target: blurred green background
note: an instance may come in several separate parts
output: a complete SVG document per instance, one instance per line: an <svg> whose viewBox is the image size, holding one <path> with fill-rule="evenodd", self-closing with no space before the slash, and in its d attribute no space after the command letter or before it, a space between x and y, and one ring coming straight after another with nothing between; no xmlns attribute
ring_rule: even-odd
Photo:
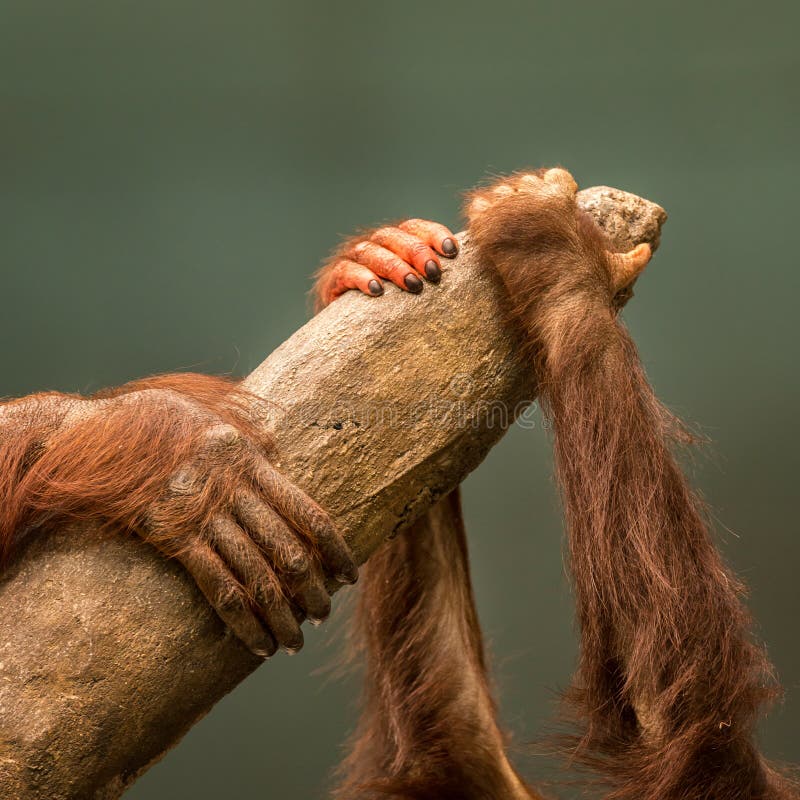
<svg viewBox="0 0 800 800"><path fill-rule="evenodd" d="M800 174L798 5L788 2L651 4L638 2L330 3L3 0L0 4L0 236L2 365L0 395L19 395L47 388L86 392L150 373L186 369L244 374L305 321L309 274L341 234L385 218L424 216L458 227L459 193L489 173L560 162L584 185L609 183L659 201L671 213L662 246L625 313L652 379L665 402L711 435L715 445L695 466L696 479L717 513L723 549L752 588L752 607L787 690L787 699L763 727L764 748L773 757L800 762L800 649L795 628L798 609L798 328L797 185ZM575 656L572 605L563 569L560 514L550 476L550 448L544 432L513 429L466 484L466 510L481 619L491 646L504 719L522 745L542 729ZM226 699L130 791L131 798L322 797L355 713L356 684L319 672L339 650L324 628L310 631L302 654L275 658ZM537 756L519 754L518 763L534 780L546 767Z"/></svg>

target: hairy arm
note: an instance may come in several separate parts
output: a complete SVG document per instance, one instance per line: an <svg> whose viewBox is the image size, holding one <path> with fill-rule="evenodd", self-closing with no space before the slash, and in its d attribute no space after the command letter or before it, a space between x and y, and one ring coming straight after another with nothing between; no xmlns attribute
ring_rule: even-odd
<svg viewBox="0 0 800 800"><path fill-rule="evenodd" d="M646 243L621 254L614 252L600 228L577 206L575 180L562 168L513 175L471 195L467 208L471 233L483 261L496 269L509 293L512 318L522 333L543 408L553 424L556 474L563 500L581 640L578 668L567 697L578 731L567 754L572 761L598 771L616 800L684 800L689 797L722 800L786 800L799 796L797 784L780 774L758 753L754 727L764 705L779 693L765 649L752 636L752 621L742 601L743 587L718 552L703 505L683 475L671 447L689 438L681 423L661 405L648 382L630 336L617 318L618 299L650 258Z"/></svg>
<svg viewBox="0 0 800 800"><path fill-rule="evenodd" d="M358 574L351 553L325 512L272 467L269 458L271 444L252 423L253 400L234 382L210 376L182 374L139 381L90 398L53 393L36 395L0 405L0 553L5 563L21 540L34 531L67 521L94 520L113 530L135 533L186 568L219 615L255 654L271 656L279 646L292 653L302 646L301 620L322 621L331 610L326 581L353 583Z"/></svg>

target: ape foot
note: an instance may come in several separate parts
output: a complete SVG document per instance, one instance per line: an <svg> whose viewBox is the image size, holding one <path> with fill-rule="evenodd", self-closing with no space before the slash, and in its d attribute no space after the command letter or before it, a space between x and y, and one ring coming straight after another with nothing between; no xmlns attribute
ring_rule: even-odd
<svg viewBox="0 0 800 800"><path fill-rule="evenodd" d="M356 289L370 296L380 296L384 290L382 279L390 281L406 292L417 293L423 291L424 281L437 284L441 279L443 258L454 258L458 251L457 241L449 229L437 223L419 219L409 219L396 226L382 227L367 235L351 239L338 249L319 272L316 290L318 307L323 307L348 290Z"/></svg>

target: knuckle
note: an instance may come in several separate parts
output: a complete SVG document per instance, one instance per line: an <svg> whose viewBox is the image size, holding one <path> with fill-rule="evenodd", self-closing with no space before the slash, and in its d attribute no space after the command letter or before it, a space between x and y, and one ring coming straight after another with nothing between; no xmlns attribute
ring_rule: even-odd
<svg viewBox="0 0 800 800"><path fill-rule="evenodd" d="M470 204L469 211L470 214L475 215L485 212L491 205L490 201L484 196L479 195L474 197Z"/></svg>
<svg viewBox="0 0 800 800"><path fill-rule="evenodd" d="M241 592L236 584L231 581L225 583L217 592L215 605L220 612L227 613L235 613L241 611L244 607L244 600Z"/></svg>
<svg viewBox="0 0 800 800"><path fill-rule="evenodd" d="M416 241L411 247L411 252L413 256L418 256L423 255L427 256L432 254L431 248L422 241Z"/></svg>
<svg viewBox="0 0 800 800"><path fill-rule="evenodd" d="M398 229L391 226L384 226L376 229L370 236L370 240L375 242L389 238L397 235Z"/></svg>
<svg viewBox="0 0 800 800"><path fill-rule="evenodd" d="M217 512L212 515L207 525L202 528L206 539L217 544L222 539L224 540L230 532L229 520L224 514Z"/></svg>
<svg viewBox="0 0 800 800"><path fill-rule="evenodd" d="M304 577L310 572L311 566L309 558L303 553L299 551L292 551L287 556L284 563L284 568L287 574L297 578Z"/></svg>
<svg viewBox="0 0 800 800"><path fill-rule="evenodd" d="M391 279L402 279L407 274L413 270L408 263L398 258L394 258L387 262L386 274Z"/></svg>
<svg viewBox="0 0 800 800"><path fill-rule="evenodd" d="M492 191L496 196L501 197L509 196L513 194L517 191L512 185L506 183L502 183L493 187Z"/></svg>
<svg viewBox="0 0 800 800"><path fill-rule="evenodd" d="M549 184L553 184L558 186L567 193L574 193L577 189L577 185L571 174L562 168L552 168L547 171L544 176L544 181Z"/></svg>
<svg viewBox="0 0 800 800"><path fill-rule="evenodd" d="M534 173L529 173L519 177L518 181L520 190L523 194L541 197L550 194L559 188L557 185L549 182L539 175Z"/></svg>
<svg viewBox="0 0 800 800"><path fill-rule="evenodd" d="M245 517L245 526L249 528L255 526L260 526L268 507L261 502L258 497L249 487L238 486L234 494L234 500L235 506L239 513Z"/></svg>
<svg viewBox="0 0 800 800"><path fill-rule="evenodd" d="M198 471L193 467L187 465L179 469L172 478L169 484L169 489L173 494L180 495L187 495L196 492L199 487L200 479Z"/></svg>
<svg viewBox="0 0 800 800"><path fill-rule="evenodd" d="M328 513L312 499L306 495L302 497L310 523L314 529L326 529L332 527L332 520Z"/></svg>
<svg viewBox="0 0 800 800"><path fill-rule="evenodd" d="M276 607L283 601L283 597L281 593L273 583L265 579L257 580L251 590L255 602L261 607L265 609Z"/></svg>
<svg viewBox="0 0 800 800"><path fill-rule="evenodd" d="M239 444L242 440L242 436L239 430L231 424L222 422L214 425L209 428L206 433L206 438L209 443L216 446L231 447Z"/></svg>
<svg viewBox="0 0 800 800"><path fill-rule="evenodd" d="M320 507L315 505L310 508L309 519L312 534L318 539L322 539L327 540L331 539L338 540L343 540L331 517Z"/></svg>

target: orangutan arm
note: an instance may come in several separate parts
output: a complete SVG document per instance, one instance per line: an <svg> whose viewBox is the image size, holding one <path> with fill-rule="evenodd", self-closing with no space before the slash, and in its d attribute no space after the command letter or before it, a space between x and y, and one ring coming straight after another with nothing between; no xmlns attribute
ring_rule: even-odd
<svg viewBox="0 0 800 800"><path fill-rule="evenodd" d="M140 381L92 398L52 393L35 395L0 406L0 554L5 562L21 540L35 530L69 520L97 520L114 530L135 532L166 555L182 563L221 618L258 655L271 656L279 646L293 653L304 644L299 622L306 618L319 623L331 612L326 580L352 583L358 571L347 546L324 511L273 468L269 460L270 443L257 430L250 417L252 399L233 382L209 376L181 374Z"/></svg>
<svg viewBox="0 0 800 800"><path fill-rule="evenodd" d="M522 334L531 372L536 375L542 410L553 426L555 472L563 501L581 641L577 670L566 697L576 731L574 737L561 737L569 762L595 769L615 800L785 800L800 797L800 788L790 775L781 775L759 752L754 729L761 711L780 691L765 649L753 635L752 620L742 601L743 585L722 560L702 502L687 481L671 448L690 439L683 424L659 403L640 363L634 343L617 316L619 301L651 256L647 242L618 253L595 220L581 208L572 175L559 168L512 175L470 194L467 206L470 236L483 263L497 272L507 292L510 314Z"/></svg>

